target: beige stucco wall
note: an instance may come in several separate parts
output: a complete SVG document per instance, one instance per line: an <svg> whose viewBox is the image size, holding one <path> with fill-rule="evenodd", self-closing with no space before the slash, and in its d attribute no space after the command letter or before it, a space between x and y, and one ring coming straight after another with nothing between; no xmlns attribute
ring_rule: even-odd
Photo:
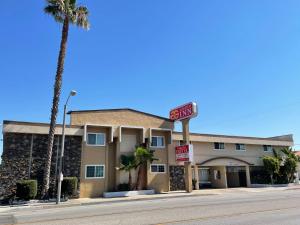
<svg viewBox="0 0 300 225"><path fill-rule="evenodd" d="M166 141L169 136L169 132L167 131L158 131L154 130L152 133L153 136L164 136L165 138L165 148L152 148L150 147L151 150L154 150L154 157L158 159L153 162L153 164L164 164L166 165L166 169L165 173L151 173L150 169L150 165L149 163L148 168L147 177L148 187L151 188L155 189L156 192L165 192L169 191L169 172L168 163L169 159L168 158L168 145Z"/></svg>
<svg viewBox="0 0 300 225"><path fill-rule="evenodd" d="M108 129L104 128L89 127L87 132L101 132L106 133L106 146L88 146L84 141L83 145L82 156L81 171L80 194L80 198L95 197L100 197L103 193L103 192L107 190L108 186L110 186L108 183L109 172L108 161L108 153L109 149L108 138ZM86 179L85 176L86 165L105 165L105 174L104 178L90 178Z"/></svg>
<svg viewBox="0 0 300 225"><path fill-rule="evenodd" d="M3 127L3 133L25 133L44 134L48 134L49 132L49 125L45 124L26 124L21 123L19 124L15 124L11 123L13 124L4 124ZM83 131L82 127L78 126L67 126L65 130L65 134L67 135L82 136L84 132ZM62 134L62 127L61 125L57 125L55 130L55 134L60 135Z"/></svg>
<svg viewBox="0 0 300 225"><path fill-rule="evenodd" d="M210 178L211 184L213 188L227 188L226 170L226 167L224 166L214 166L216 167L211 167L210 170ZM219 169L221 176L221 178L219 179L215 179L214 174L215 169L217 172Z"/></svg>
<svg viewBox="0 0 300 225"><path fill-rule="evenodd" d="M122 140L120 144L119 143L118 160L119 162L120 160L121 155L133 155L135 150L135 147L141 143L141 138L142 134L139 129L135 129L123 128L122 131ZM118 176L117 184L124 183L128 183L128 179L129 177L128 172L122 171L116 171L117 174L118 172L117 178ZM136 170L132 170L131 175L132 173L132 182L134 183L136 182L137 172ZM117 166L121 166L120 161Z"/></svg>
<svg viewBox="0 0 300 225"><path fill-rule="evenodd" d="M235 144L225 143L225 150L214 150L214 143L202 142L192 142L194 150L194 159L195 163L200 164L205 161L213 158L220 157L230 157L239 159L255 165L262 165L262 157L266 155L272 155L272 152L263 152L263 145L246 145L246 151L239 151L235 150ZM169 161L171 165L176 165L177 163L175 160L175 146L178 145L178 141L174 141L172 145L170 145L169 150ZM245 165L245 164L238 162L234 160L223 160L222 164L219 162L210 162L210 166L214 165L218 166L219 165L234 166L232 165L239 166ZM272 147L277 150L281 149L281 147Z"/></svg>
<svg viewBox="0 0 300 225"><path fill-rule="evenodd" d="M79 112L81 113L73 112L71 115L71 125L98 124L109 125L120 126L138 126L146 128L144 129L153 128L162 128L173 129L173 122L156 117L146 115L142 113L135 112L127 110L120 111L106 111L84 112Z"/></svg>
<svg viewBox="0 0 300 225"><path fill-rule="evenodd" d="M288 135L282 136L275 138L261 138L247 137L233 136L217 135L197 134L193 133L189 135L192 142L207 142L211 143L216 142L233 143L231 144L240 143L252 145L265 145L280 146L284 146L288 147L293 146L294 142L293 144L292 136ZM173 140L175 141L182 140L182 134L174 131L173 136ZM284 137L288 139L289 140L285 140Z"/></svg>

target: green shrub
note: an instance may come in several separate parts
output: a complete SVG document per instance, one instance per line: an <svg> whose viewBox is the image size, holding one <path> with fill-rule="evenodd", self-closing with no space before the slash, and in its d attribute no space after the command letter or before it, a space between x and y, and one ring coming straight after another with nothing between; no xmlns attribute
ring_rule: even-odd
<svg viewBox="0 0 300 225"><path fill-rule="evenodd" d="M121 183L123 184L119 184L118 187L118 191L130 191L130 187L128 183Z"/></svg>
<svg viewBox="0 0 300 225"><path fill-rule="evenodd" d="M62 182L61 193L66 197L72 196L76 195L77 189L78 180L77 177L64 177L63 181Z"/></svg>
<svg viewBox="0 0 300 225"><path fill-rule="evenodd" d="M20 199L24 200L28 200L33 199L36 197L37 193L37 181L35 180L23 180L18 182L17 183L16 196Z"/></svg>
<svg viewBox="0 0 300 225"><path fill-rule="evenodd" d="M271 184L270 174L266 170L263 166L252 166L251 165L250 170L251 183L256 184Z"/></svg>

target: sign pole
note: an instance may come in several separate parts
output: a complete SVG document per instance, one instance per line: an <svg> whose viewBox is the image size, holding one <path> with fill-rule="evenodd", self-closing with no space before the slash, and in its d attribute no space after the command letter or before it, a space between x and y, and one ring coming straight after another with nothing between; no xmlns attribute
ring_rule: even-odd
<svg viewBox="0 0 300 225"><path fill-rule="evenodd" d="M193 189L192 184L192 170L191 163L190 161L186 161L185 163L184 161L185 175L185 187L187 192L190 193L191 193ZM190 143L189 127L189 123L190 119L189 118L187 119L182 120L182 125L183 141L185 145L189 145Z"/></svg>
<svg viewBox="0 0 300 225"><path fill-rule="evenodd" d="M184 162L185 174L185 186L186 190L188 193L192 192L193 188L192 181L192 165L191 165L194 160L193 157L193 147L190 143L189 127L189 123L190 119L196 117L198 113L197 104L193 102L192 102L185 104L178 107L170 111L170 119L174 121L181 121L182 123L183 145L177 146L175 148L176 161L182 161ZM194 166L196 172L198 166ZM196 180L198 176L199 175L197 175Z"/></svg>

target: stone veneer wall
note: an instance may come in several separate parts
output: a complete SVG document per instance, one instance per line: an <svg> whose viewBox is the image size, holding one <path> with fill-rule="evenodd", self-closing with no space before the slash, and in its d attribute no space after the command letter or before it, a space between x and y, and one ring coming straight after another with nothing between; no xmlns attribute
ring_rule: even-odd
<svg viewBox="0 0 300 225"><path fill-rule="evenodd" d="M38 134L8 133L3 133L3 147L2 162L0 166L0 198L11 194L15 190L17 181L24 179L36 179L38 182L38 195L40 194L45 163L48 135ZM82 136L66 136L65 143L65 148L63 166L63 173L65 177L70 176L76 176L80 182L81 151L82 147ZM55 170L57 150L61 145L61 136L55 136L52 159L51 170L50 189L49 194L55 193ZM33 137L32 156L30 178L29 176L30 154L32 136Z"/></svg>
<svg viewBox="0 0 300 225"><path fill-rule="evenodd" d="M185 190L185 185L184 170L184 166L171 166L169 167L170 177L170 191Z"/></svg>

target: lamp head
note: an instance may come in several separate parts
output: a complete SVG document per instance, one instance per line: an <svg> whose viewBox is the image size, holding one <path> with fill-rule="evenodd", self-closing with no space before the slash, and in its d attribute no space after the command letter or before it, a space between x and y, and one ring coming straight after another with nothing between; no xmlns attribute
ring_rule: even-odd
<svg viewBox="0 0 300 225"><path fill-rule="evenodd" d="M74 96L78 93L74 90L72 90L70 93L71 96Z"/></svg>

